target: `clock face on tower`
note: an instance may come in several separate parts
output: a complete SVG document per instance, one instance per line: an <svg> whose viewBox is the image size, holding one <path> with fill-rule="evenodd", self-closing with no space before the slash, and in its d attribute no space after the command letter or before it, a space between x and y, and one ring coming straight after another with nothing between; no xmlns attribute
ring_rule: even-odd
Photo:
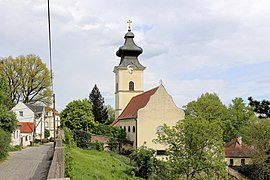
<svg viewBox="0 0 270 180"><path fill-rule="evenodd" d="M134 67L132 66L128 66L127 68L129 73L132 74L134 70Z"/></svg>

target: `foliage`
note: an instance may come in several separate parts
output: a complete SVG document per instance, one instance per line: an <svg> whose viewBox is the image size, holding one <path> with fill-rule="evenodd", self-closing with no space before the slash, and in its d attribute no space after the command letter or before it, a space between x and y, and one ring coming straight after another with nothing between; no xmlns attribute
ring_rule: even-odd
<svg viewBox="0 0 270 180"><path fill-rule="evenodd" d="M88 132L80 130L73 130L73 134L74 140L76 143L77 147L81 148L86 149L90 147L91 138L91 134Z"/></svg>
<svg viewBox="0 0 270 180"><path fill-rule="evenodd" d="M261 102L256 100L252 100L254 99L251 97L248 98L249 101L249 105L253 107L254 107L254 112L258 113L259 114L259 118L270 118L270 101L266 100L262 100Z"/></svg>
<svg viewBox="0 0 270 180"><path fill-rule="evenodd" d="M18 151L22 150L22 146L21 145L17 145L13 146L10 145L9 147L9 151Z"/></svg>
<svg viewBox="0 0 270 180"><path fill-rule="evenodd" d="M2 128L2 129L11 133L16 129L16 122L17 122L15 113L11 111L9 111L7 107L3 105L0 104L0 128Z"/></svg>
<svg viewBox="0 0 270 180"><path fill-rule="evenodd" d="M69 103L64 110L60 113L61 123L61 127L67 127L72 130L80 130L87 131L91 132L96 125L96 121L95 123L94 118L92 111L92 107L87 100L88 99L85 99L81 100L76 100Z"/></svg>
<svg viewBox="0 0 270 180"><path fill-rule="evenodd" d="M71 179L96 179L109 180L128 179L130 180L141 179L136 177L132 177L132 167L129 165L125 164L122 160L123 160L122 156L117 156L104 152L102 152L94 150L85 150L77 148L72 148L69 155L69 159L72 159L71 175ZM67 165L66 163L65 166Z"/></svg>
<svg viewBox="0 0 270 180"><path fill-rule="evenodd" d="M105 124L110 125L115 119L115 112L114 108L110 105L106 105L105 107L107 110L108 114L108 118L106 122L105 123Z"/></svg>
<svg viewBox="0 0 270 180"><path fill-rule="evenodd" d="M9 145L11 141L11 134L8 132L7 132L0 128L0 160L3 159L5 159L7 157L9 149Z"/></svg>
<svg viewBox="0 0 270 180"><path fill-rule="evenodd" d="M74 158L73 158L71 153L72 149L69 147L65 147L65 159L64 157L65 165L65 177L74 177Z"/></svg>
<svg viewBox="0 0 270 180"><path fill-rule="evenodd" d="M254 166L255 167L252 169L254 177L255 179L255 175L257 179L265 179L270 178L269 176L270 172L270 119L268 118L269 119L264 119L259 121L255 121L241 129L242 136L244 141L249 145L253 147L254 147L253 154L252 152L253 157L252 159Z"/></svg>
<svg viewBox="0 0 270 180"><path fill-rule="evenodd" d="M95 121L99 123L103 124L107 121L108 117L108 113L106 108L104 106L104 99L101 94L97 86L98 85L95 85L92 90L89 96L89 101L93 108L93 112Z"/></svg>
<svg viewBox="0 0 270 180"><path fill-rule="evenodd" d="M64 141L65 145L69 148L75 147L75 142L73 137L73 133L72 132L69 128L65 127L64 130Z"/></svg>
<svg viewBox="0 0 270 180"><path fill-rule="evenodd" d="M229 128L228 133L228 140L235 138L240 136L239 130L243 127L249 124L250 121L255 118L255 115L252 108L248 106L246 106L242 98L237 98L233 99L231 104L229 106L228 110L230 115L229 116L227 123L227 128Z"/></svg>
<svg viewBox="0 0 270 180"><path fill-rule="evenodd" d="M51 98L52 94L51 87L51 80L49 71L46 66L38 56L31 54L24 56L19 56L15 58L10 56L6 58L0 58L0 76L4 76L8 78L9 96L14 104L16 104L20 101L30 104L39 103L43 103L47 105L51 104Z"/></svg>
<svg viewBox="0 0 270 180"><path fill-rule="evenodd" d="M171 127L164 125L163 129L164 133L159 133L158 138L154 141L168 146L166 150L168 157L168 165L170 169L171 174L178 175L178 179L184 175L186 179L195 178L203 178L208 179L215 178L219 178L221 179L226 177L226 173L223 152L222 128L221 128L219 120L213 120L211 121L200 118L200 119L189 117L185 118L187 119L178 122L175 126Z"/></svg>
<svg viewBox="0 0 270 180"><path fill-rule="evenodd" d="M133 151L129 156L130 158L135 164L136 170L135 168L136 174L137 175L145 179L147 179L155 174L155 171L157 168L158 161L155 156L155 151L152 149L150 149L145 146L141 146L140 148Z"/></svg>
<svg viewBox="0 0 270 180"><path fill-rule="evenodd" d="M126 132L122 129L119 127L111 126L109 125L99 124L94 128L93 133L98 135L102 135L114 138L124 138L122 139L126 138Z"/></svg>
<svg viewBox="0 0 270 180"><path fill-rule="evenodd" d="M45 129L44 134L45 138L51 137L50 136L50 131L47 129Z"/></svg>
<svg viewBox="0 0 270 180"><path fill-rule="evenodd" d="M0 79L0 106L1 104L6 106L10 109L11 109L13 105L11 100L9 96L9 91L10 93L9 88L7 82L7 78L6 78L3 76L1 76Z"/></svg>
<svg viewBox="0 0 270 180"><path fill-rule="evenodd" d="M104 151L104 143L98 142L91 142L90 145L90 149L96 150L99 151Z"/></svg>

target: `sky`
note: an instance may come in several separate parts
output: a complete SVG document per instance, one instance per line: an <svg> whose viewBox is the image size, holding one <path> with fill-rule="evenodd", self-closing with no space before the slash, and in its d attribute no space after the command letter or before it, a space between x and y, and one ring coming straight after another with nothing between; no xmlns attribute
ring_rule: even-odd
<svg viewBox="0 0 270 180"><path fill-rule="evenodd" d="M96 83L105 100L105 104L111 104L114 108L114 93L115 89L113 68L119 64L120 60L115 53L124 42L124 36L128 28L127 20L132 20L131 28L135 36L134 40L137 45L143 48L143 53L139 57L140 63L146 67L144 74L144 89L148 90L159 85L161 79L168 92L173 98L177 106L181 107L194 100L206 92L217 93L223 103L228 106L234 97L242 97L246 103L249 95L258 100L270 99L270 19L270 0L172 0L168 1L162 0L138 0L134 1L120 0L109 1L105 0L50 0L51 14L52 55L54 78L54 91L56 95L56 108L61 111L71 101L87 97ZM32 54L38 55L49 68L48 32L47 11L47 0L0 0L0 57L25 55Z"/></svg>

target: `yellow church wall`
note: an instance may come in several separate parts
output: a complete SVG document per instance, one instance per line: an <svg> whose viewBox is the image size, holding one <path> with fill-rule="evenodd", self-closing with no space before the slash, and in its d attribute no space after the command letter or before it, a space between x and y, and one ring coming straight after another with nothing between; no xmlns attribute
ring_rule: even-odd
<svg viewBox="0 0 270 180"><path fill-rule="evenodd" d="M116 109L115 118L117 118L119 116L126 106L131 99L133 97L143 92L143 70L137 69L134 66L134 72L133 70L131 74L128 70L128 68L124 68L123 67L119 68L115 68L114 72L115 74L115 83L116 81L115 88L115 105ZM130 91L129 88L129 82L132 81L134 82L134 91Z"/></svg>
<svg viewBox="0 0 270 180"><path fill-rule="evenodd" d="M145 142L148 148L152 148L156 150L165 150L166 147L164 145L158 144L153 143L153 139L157 139L157 128L164 125L165 124L169 126L173 126L175 125L177 121L184 119L184 111L176 106L172 98L166 91L162 84L160 85L155 94L152 95L147 105L143 108L138 111L137 126L138 131L137 134L138 138L138 142L137 147L143 146Z"/></svg>
<svg viewBox="0 0 270 180"><path fill-rule="evenodd" d="M242 159L246 160L245 161L245 165L253 164L252 163L252 159L251 158L225 158L225 161L227 165L240 166L242 165L241 162ZM231 160L233 160L233 164L231 164Z"/></svg>

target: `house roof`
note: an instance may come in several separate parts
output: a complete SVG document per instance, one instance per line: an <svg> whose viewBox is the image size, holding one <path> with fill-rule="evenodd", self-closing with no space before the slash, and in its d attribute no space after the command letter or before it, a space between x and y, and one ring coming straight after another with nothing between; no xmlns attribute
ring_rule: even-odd
<svg viewBox="0 0 270 180"><path fill-rule="evenodd" d="M17 125L21 126L20 127L20 131L23 133L32 133L34 130L34 123L30 122L17 122Z"/></svg>
<svg viewBox="0 0 270 180"><path fill-rule="evenodd" d="M224 146L224 151L226 159L227 158L233 158L251 157L251 154L252 148L248 146L242 142L241 138L234 138Z"/></svg>
<svg viewBox="0 0 270 180"><path fill-rule="evenodd" d="M26 106L34 112L42 112L44 107L44 106L29 104L25 104Z"/></svg>
<svg viewBox="0 0 270 180"><path fill-rule="evenodd" d="M45 107L45 112L49 112L53 111L53 108L52 108L48 106ZM59 115L59 113L56 109L55 111L55 115Z"/></svg>
<svg viewBox="0 0 270 180"><path fill-rule="evenodd" d="M117 119L113 121L112 125L116 124L119 120L126 119L132 119L137 118L137 114L138 110L144 107L145 107L149 100L152 95L156 92L159 87L157 87L150 90L138 95L133 97L127 105L124 110L118 117Z"/></svg>

